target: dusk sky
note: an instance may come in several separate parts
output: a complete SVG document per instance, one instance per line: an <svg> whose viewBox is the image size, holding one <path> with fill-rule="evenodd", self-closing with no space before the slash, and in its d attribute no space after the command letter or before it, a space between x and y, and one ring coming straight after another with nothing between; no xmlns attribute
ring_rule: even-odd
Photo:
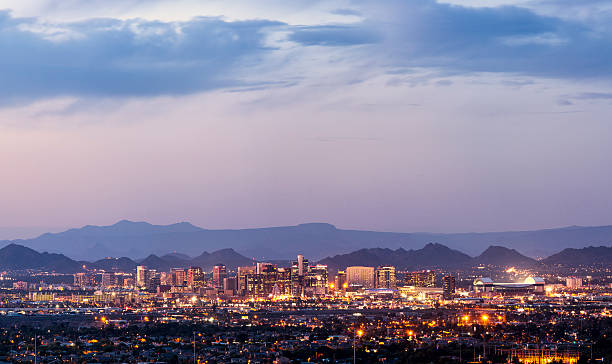
<svg viewBox="0 0 612 364"><path fill-rule="evenodd" d="M342 228L400 231L456 232L531 229L576 225L612 225L612 3L608 0L474 1L392 0L209 0L1 0L0 19L0 239L30 236L42 231L93 224L106 226L123 218L160 224L188 221L203 228L241 228L328 222Z"/></svg>

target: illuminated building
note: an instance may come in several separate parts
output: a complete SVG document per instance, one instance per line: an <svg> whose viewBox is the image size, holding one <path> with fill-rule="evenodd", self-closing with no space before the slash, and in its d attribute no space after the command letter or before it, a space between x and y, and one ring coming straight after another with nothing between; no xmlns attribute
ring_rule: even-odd
<svg viewBox="0 0 612 364"><path fill-rule="evenodd" d="M172 285L177 286L185 286L187 282L187 273L185 269L181 268L173 268L171 269L172 279Z"/></svg>
<svg viewBox="0 0 612 364"><path fill-rule="evenodd" d="M275 264L265 263L257 263L257 273L260 277L260 279L262 286L260 290L260 294L265 295L272 295L277 281L277 267Z"/></svg>
<svg viewBox="0 0 612 364"><path fill-rule="evenodd" d="M153 269L149 269L148 271L147 269L145 289L150 292L154 292L156 291L158 286L160 286L160 275L157 271Z"/></svg>
<svg viewBox="0 0 612 364"><path fill-rule="evenodd" d="M538 364L553 363L573 364L578 362L579 356L578 352L574 351L561 351L546 349L537 349L514 349L509 351L508 359L508 363L512 363L517 361L524 364Z"/></svg>
<svg viewBox="0 0 612 364"><path fill-rule="evenodd" d="M566 280L566 287L570 289L577 289L582 288L582 278L574 277L567 277Z"/></svg>
<svg viewBox="0 0 612 364"><path fill-rule="evenodd" d="M161 272L160 275L160 284L163 285L172 286L173 284L173 280L172 273L170 272Z"/></svg>
<svg viewBox="0 0 612 364"><path fill-rule="evenodd" d="M18 281L13 283L13 289L27 291L28 289L28 282L22 281ZM75 284L73 285L77 286L76 281L77 281L76 274L75 277ZM79 274L83 274L85 273L81 273Z"/></svg>
<svg viewBox="0 0 612 364"><path fill-rule="evenodd" d="M544 294L544 287L545 283L544 279L537 277L528 277L522 282L511 283L507 282L495 282L490 278L477 278L473 283L474 291L480 293L486 293L490 292L506 294Z"/></svg>
<svg viewBox="0 0 612 364"><path fill-rule="evenodd" d="M305 257L301 254L297 256L297 260L292 262L291 272L292 288L292 295L296 297L300 297L304 296L304 289L306 285L305 278L308 272L309 264L308 260L303 258Z"/></svg>
<svg viewBox="0 0 612 364"><path fill-rule="evenodd" d="M123 287L126 288L133 288L135 283L134 278L124 278L123 283Z"/></svg>
<svg viewBox="0 0 612 364"><path fill-rule="evenodd" d="M228 278L224 278L223 283L223 290L225 295L231 296L235 294L237 290L237 278L235 277L232 277Z"/></svg>
<svg viewBox="0 0 612 364"><path fill-rule="evenodd" d="M201 267L196 267L192 266L187 270L186 277L187 284L189 287L198 288L204 286L204 274Z"/></svg>
<svg viewBox="0 0 612 364"><path fill-rule="evenodd" d="M376 288L380 288L395 289L397 286L396 282L395 267L389 266L381 267L376 270Z"/></svg>
<svg viewBox="0 0 612 364"><path fill-rule="evenodd" d="M344 271L338 271L334 281L335 289L338 290L346 290L346 284L347 286L346 279L346 272Z"/></svg>
<svg viewBox="0 0 612 364"><path fill-rule="evenodd" d="M256 266L247 266L245 267L238 267L238 283L237 281L238 286L237 288L239 293L243 295L246 295L248 291L247 287L248 285L248 276L256 274Z"/></svg>
<svg viewBox="0 0 612 364"><path fill-rule="evenodd" d="M137 266L136 273L136 286L139 287L145 287L146 285L147 267L140 265L142 266Z"/></svg>
<svg viewBox="0 0 612 364"><path fill-rule="evenodd" d="M117 277L114 273L103 273L101 277L101 286L106 288L111 287L117 286L118 282Z"/></svg>
<svg viewBox="0 0 612 364"><path fill-rule="evenodd" d="M327 294L328 284L328 270L326 265L317 264L317 265L309 267L309 269L306 292L308 296L313 295L323 295Z"/></svg>
<svg viewBox="0 0 612 364"><path fill-rule="evenodd" d="M213 277L213 285L218 288L222 288L223 284L223 279L227 277L227 269L225 265L221 264L218 264L213 267L212 275Z"/></svg>
<svg viewBox="0 0 612 364"><path fill-rule="evenodd" d="M453 298L451 297L455 294L456 288L456 278L453 276L448 275L443 277L443 297L446 299Z"/></svg>
<svg viewBox="0 0 612 364"><path fill-rule="evenodd" d="M404 285L410 286L421 287L435 287L435 281L436 277L435 272L428 270L424 271L406 272L404 276Z"/></svg>
<svg viewBox="0 0 612 364"><path fill-rule="evenodd" d="M94 287L95 285L95 280L94 276L88 273L76 273L73 280L74 286L83 288L86 287Z"/></svg>
<svg viewBox="0 0 612 364"><path fill-rule="evenodd" d="M360 286L364 288L374 288L374 267L356 266L351 267L347 267L346 271L347 279L348 286Z"/></svg>
<svg viewBox="0 0 612 364"><path fill-rule="evenodd" d="M285 295L290 296L292 291L291 270L287 268L277 268L277 278L273 293L276 296L281 295Z"/></svg>

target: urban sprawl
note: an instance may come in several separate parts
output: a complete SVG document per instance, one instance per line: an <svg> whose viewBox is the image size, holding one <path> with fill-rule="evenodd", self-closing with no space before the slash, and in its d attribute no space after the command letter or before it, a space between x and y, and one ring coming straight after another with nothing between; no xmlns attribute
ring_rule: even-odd
<svg viewBox="0 0 612 364"><path fill-rule="evenodd" d="M262 262L233 269L219 263L207 271L200 267L176 268L161 272L140 265L132 272L89 270L71 275L38 271L9 271L1 273L0 344L0 362L79 363L153 362L158 363L355 363L612 363L612 274L608 268L562 269L546 271L512 267L479 266L457 271L443 270L401 271L392 266L373 267L350 266L338 271L329 271L327 266L311 263L301 254L287 266Z"/></svg>

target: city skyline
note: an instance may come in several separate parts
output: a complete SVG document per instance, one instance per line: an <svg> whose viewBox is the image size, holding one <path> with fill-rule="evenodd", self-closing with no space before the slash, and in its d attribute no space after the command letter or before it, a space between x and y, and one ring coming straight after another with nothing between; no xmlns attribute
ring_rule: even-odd
<svg viewBox="0 0 612 364"><path fill-rule="evenodd" d="M72 227L110 224L123 219L163 224L186 221L208 228L241 228L293 225L306 222L328 222L340 227L369 230L454 232L524 230L575 225L592 226L612 224L612 197L607 191L612 180L609 114L611 110L610 5L605 2L495 1L298 1L226 2L102 1L9 1L5 1L0 16L0 68L0 164L7 173L2 181L0 219L5 237Z"/></svg>

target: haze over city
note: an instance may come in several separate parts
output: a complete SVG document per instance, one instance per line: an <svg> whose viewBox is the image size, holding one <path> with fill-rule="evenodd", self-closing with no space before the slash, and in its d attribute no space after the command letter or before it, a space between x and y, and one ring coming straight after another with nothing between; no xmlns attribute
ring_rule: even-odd
<svg viewBox="0 0 612 364"><path fill-rule="evenodd" d="M110 225L121 219L163 224L187 221L205 228L242 228L292 225L308 222L327 222L343 228L406 232L423 231L442 232L497 231L612 224L610 113L612 107L611 6L607 1L310 1L102 1L4 0L0 6L0 165L3 171L0 186L0 240L89 225Z"/></svg>

